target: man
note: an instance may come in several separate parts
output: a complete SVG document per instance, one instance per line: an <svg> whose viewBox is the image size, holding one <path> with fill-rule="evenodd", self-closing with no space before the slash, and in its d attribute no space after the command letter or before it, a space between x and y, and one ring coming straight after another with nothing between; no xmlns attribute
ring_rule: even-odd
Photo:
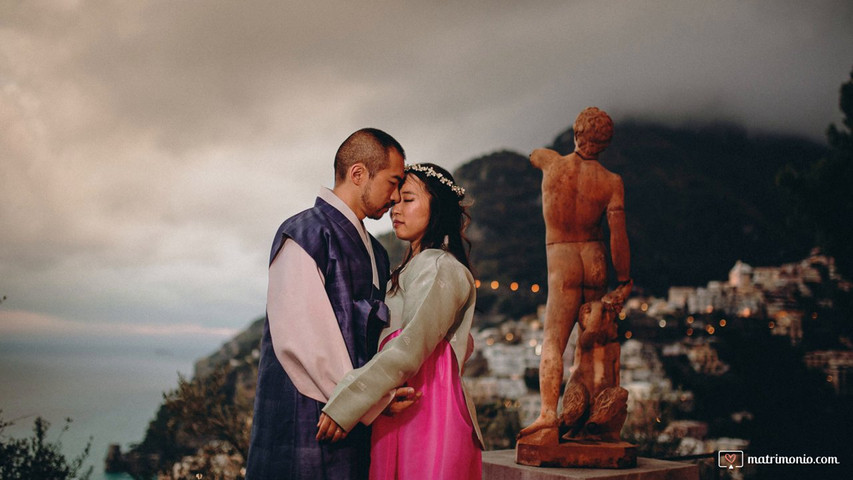
<svg viewBox="0 0 853 480"><path fill-rule="evenodd" d="M607 289L607 262L601 220L606 215L610 233L610 248L612 261L619 283L626 284L630 279L629 271L630 259L624 208L624 189L621 177L605 169L598 161L598 155L609 145L613 130L612 120L606 113L592 106L579 113L574 125L575 151L567 156L561 156L553 150L537 149L530 154L531 164L543 171L542 191L545 226L549 292L546 307L543 348L540 364L540 391L542 404L539 418L520 432L519 439L540 432L536 439L527 438L530 442L556 443L558 428L557 406L563 374L563 355L581 305L585 302L600 300Z"/></svg>
<svg viewBox="0 0 853 480"><path fill-rule="evenodd" d="M398 187L404 176L404 150L394 138L380 130L367 128L355 132L341 144L335 157L335 184L332 190L322 189L314 206L286 220L278 230L271 250L266 322L262 342L251 439L246 476L248 480L281 479L342 479L367 478L370 440L368 429L360 424L341 442L318 442L315 438L321 409L337 383L349 370L362 366L376 351L378 335L387 322L387 308L383 302L390 269L386 251L366 230L362 222L365 217L379 219L399 198Z"/></svg>

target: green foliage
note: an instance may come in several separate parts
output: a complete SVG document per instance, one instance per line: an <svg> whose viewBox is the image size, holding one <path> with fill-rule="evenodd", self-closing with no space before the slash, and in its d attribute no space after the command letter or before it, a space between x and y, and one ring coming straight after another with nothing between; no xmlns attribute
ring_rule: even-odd
<svg viewBox="0 0 853 480"><path fill-rule="evenodd" d="M6 438L3 431L13 423L4 421L0 409L0 480L30 480L34 479L47 480L86 480L90 478L92 470L91 466L83 471L83 463L89 454L91 445L91 438L80 455L70 460L61 452L62 445L58 437L53 443L47 439L47 433L50 426L49 422L40 417L35 418L32 437L20 439ZM68 430L72 420L68 418L60 434Z"/></svg>
<svg viewBox="0 0 853 480"><path fill-rule="evenodd" d="M177 389L165 395L165 407L175 415L171 422L174 427L180 428L194 437L226 441L241 454L243 458L247 458L250 435L250 422L252 410L249 400L242 397L229 394L227 381L229 372L227 369L218 369L208 376L200 379L196 378L190 381L180 375Z"/></svg>
<svg viewBox="0 0 853 480"><path fill-rule="evenodd" d="M216 451L237 452L240 461L244 461L248 453L254 384L244 382L245 377L256 377L256 369L246 365L234 368L221 365L216 367L207 375L190 380L179 374L177 388L164 394L164 401L154 420L150 423L144 440L129 453L128 458L146 459L154 456L157 462L135 461L128 472L139 478L148 478L159 472L171 471L173 465L185 456L194 455L200 450L207 452L216 444ZM206 478L217 478L216 469L222 467L210 463L205 453L193 462L196 469L194 473L202 474Z"/></svg>
<svg viewBox="0 0 853 480"><path fill-rule="evenodd" d="M817 244L824 248L829 255L835 257L838 268L848 277L853 276L853 228L850 220L853 216L853 134L853 71L850 78L840 89L840 108L844 116L842 129L832 125L828 128L827 137L830 149L823 158L805 165L788 164L777 176L777 183L787 193L793 209L790 221L803 225L815 234Z"/></svg>

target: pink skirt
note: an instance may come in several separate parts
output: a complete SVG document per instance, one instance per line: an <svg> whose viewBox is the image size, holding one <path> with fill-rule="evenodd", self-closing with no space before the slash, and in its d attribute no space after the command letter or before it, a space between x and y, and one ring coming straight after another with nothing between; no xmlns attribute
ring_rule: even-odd
<svg viewBox="0 0 853 480"><path fill-rule="evenodd" d="M381 415L373 422L370 474L371 480L391 480L482 479L482 456L476 439L459 377L456 358L450 344L443 339L422 365L420 370L405 384L424 394L413 406L393 417ZM399 329L384 340L382 346L389 340L400 334Z"/></svg>

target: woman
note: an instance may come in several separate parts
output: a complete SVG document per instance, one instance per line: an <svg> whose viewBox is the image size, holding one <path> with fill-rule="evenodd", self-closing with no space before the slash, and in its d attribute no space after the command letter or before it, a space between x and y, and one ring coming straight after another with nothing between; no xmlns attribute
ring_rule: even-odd
<svg viewBox="0 0 853 480"><path fill-rule="evenodd" d="M464 236L468 216L461 202L465 194L447 171L433 164L408 165L406 179L401 187L401 202L393 207L391 215L396 236L411 243L402 263L393 273L386 302L390 312L390 324L380 335L380 351L364 366L349 373L339 384L323 411L319 426L318 439L334 439L349 431L359 420L370 421L370 412L388 403L387 392L404 383L423 395L411 407L393 416L381 415L373 422L370 479L481 479L481 456L482 440L472 402L468 399L461 381L462 368L473 347L469 334L474 311L476 293L466 248L470 244Z"/></svg>

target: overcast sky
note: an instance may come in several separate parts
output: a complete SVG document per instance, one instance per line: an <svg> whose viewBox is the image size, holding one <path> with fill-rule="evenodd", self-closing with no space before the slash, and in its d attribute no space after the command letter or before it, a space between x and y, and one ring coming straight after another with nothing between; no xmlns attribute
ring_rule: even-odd
<svg viewBox="0 0 853 480"><path fill-rule="evenodd" d="M646 118L668 123L734 121L753 132L780 131L823 141L827 125L839 121L838 90L853 68L853 3L846 1L451 1L313 2L277 1L0 1L0 299L0 338L23 341L90 336L111 341L172 340L188 336L214 346L265 312L266 258L273 233L283 219L311 205L319 186L332 184L332 160L337 146L350 132L368 125L386 130L404 145L410 162L431 161L452 169L477 156L506 148L523 153L550 143L586 105L600 106L619 119ZM388 218L368 225L375 233L389 230Z"/></svg>

